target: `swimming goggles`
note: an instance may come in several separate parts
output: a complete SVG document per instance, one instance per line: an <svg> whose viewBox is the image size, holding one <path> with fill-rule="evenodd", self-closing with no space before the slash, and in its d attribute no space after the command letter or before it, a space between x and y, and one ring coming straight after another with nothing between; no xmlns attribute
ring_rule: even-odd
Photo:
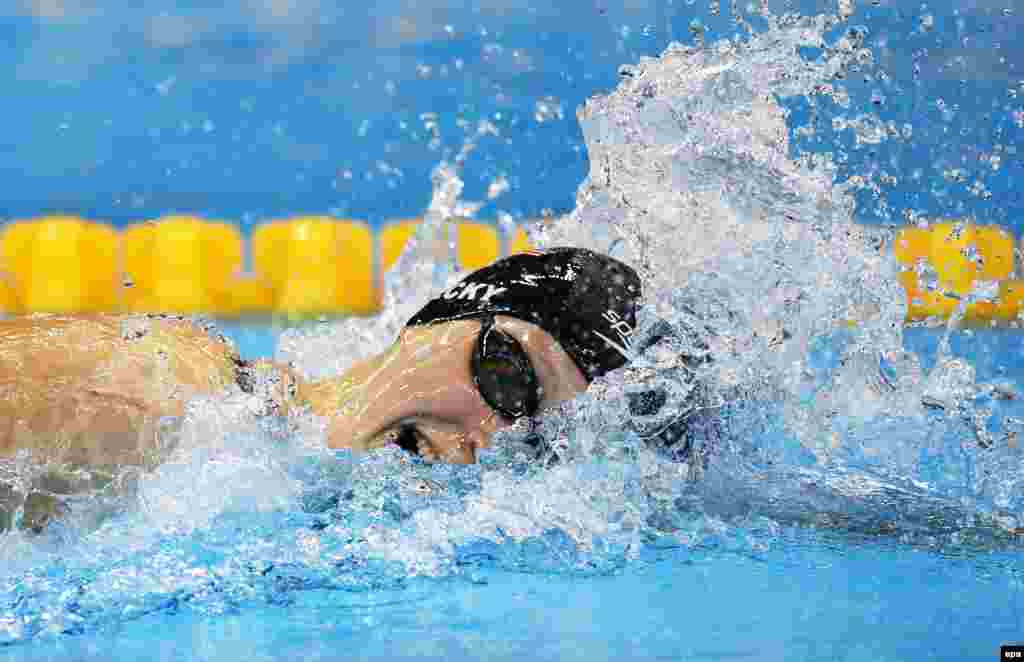
<svg viewBox="0 0 1024 662"><path fill-rule="evenodd" d="M540 386L530 359L518 341L494 326L494 315L488 315L481 319L481 330L476 342L472 358L471 368L474 381L480 394L491 407L507 418L512 420L535 414L539 407L541 397Z"/></svg>

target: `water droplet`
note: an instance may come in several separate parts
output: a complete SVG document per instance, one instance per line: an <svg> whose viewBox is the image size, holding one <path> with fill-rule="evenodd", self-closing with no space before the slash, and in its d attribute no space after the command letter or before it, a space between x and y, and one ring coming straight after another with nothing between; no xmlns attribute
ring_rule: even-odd
<svg viewBox="0 0 1024 662"><path fill-rule="evenodd" d="M510 183L505 175L499 175L489 184L488 189L487 196L489 200L495 199L510 189Z"/></svg>
<svg viewBox="0 0 1024 662"><path fill-rule="evenodd" d="M543 123L553 120L562 120L564 116L563 106L560 100L552 96L546 96L536 101L535 106L534 119L539 123Z"/></svg>
<svg viewBox="0 0 1024 662"><path fill-rule="evenodd" d="M963 169L957 168L943 170L943 176L947 181L961 183L966 182L966 173Z"/></svg>
<svg viewBox="0 0 1024 662"><path fill-rule="evenodd" d="M156 89L161 96L167 96L177 80L176 76L171 76L156 85Z"/></svg>

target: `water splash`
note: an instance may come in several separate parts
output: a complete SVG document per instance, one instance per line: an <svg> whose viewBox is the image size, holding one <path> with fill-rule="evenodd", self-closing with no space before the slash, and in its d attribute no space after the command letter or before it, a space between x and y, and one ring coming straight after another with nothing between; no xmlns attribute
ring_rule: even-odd
<svg viewBox="0 0 1024 662"><path fill-rule="evenodd" d="M485 120L477 125L451 160L441 162L432 173L432 199L413 236L407 241L395 263L383 275L383 292L382 313L371 318L355 318L333 321L323 321L286 330L280 335L275 359L294 365L306 378L317 378L340 373L357 360L381 351L392 343L406 322L423 303L448 288L465 274L457 261L456 241L460 219L471 219L485 203L461 200L460 196L463 188L460 172L469 156L483 139L498 132L493 124Z"/></svg>
<svg viewBox="0 0 1024 662"><path fill-rule="evenodd" d="M596 380L586 395L501 432L475 466L428 465L392 449L357 457L324 449L323 428L310 416L296 430L257 414L259 403L239 392L192 403L168 461L127 481L114 508L97 493L72 504L72 514L35 535L11 530L0 545L0 644L99 630L152 613L224 614L258 605L287 605L306 590L356 594L402 584L417 575L484 581L477 570L489 566L530 572L607 573L655 550L756 555L789 542L795 530L836 531L848 545L867 540L964 552L1013 545L1024 504L1020 406L1005 383L980 383L973 365L944 351L931 369L903 345L904 306L885 232L853 223L855 181L836 182L837 166L825 155L795 151L783 101L797 97L847 97L835 75L864 57L857 32L824 37L841 22L836 17L770 18L767 32L695 49L673 44L661 57L623 68L618 90L589 101L580 113L592 165L571 215L533 229L535 243L584 245L632 262L645 275L646 293L631 365ZM476 142L494 128L482 124L456 157L437 167L428 217L385 280L387 312L377 318L325 323L284 333L277 355L312 377L335 372L390 343L413 309L460 275L451 244L453 219L474 214L479 205L461 201L460 170ZM893 138L873 118L855 110L844 124L873 141ZM2 478L24 493L33 469L18 464ZM821 52L813 59L800 55L806 46Z"/></svg>

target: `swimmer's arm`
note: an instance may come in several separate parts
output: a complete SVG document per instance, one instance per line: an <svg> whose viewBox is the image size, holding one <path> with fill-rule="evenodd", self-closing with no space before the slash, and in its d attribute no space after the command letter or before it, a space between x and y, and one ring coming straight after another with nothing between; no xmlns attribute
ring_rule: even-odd
<svg viewBox="0 0 1024 662"><path fill-rule="evenodd" d="M183 317L99 314L95 315L30 315L0 320L0 458L26 450L44 461L85 465L148 464L159 449L158 435L163 421L183 415L186 402L197 395L219 393L235 382L239 360L231 345Z"/></svg>

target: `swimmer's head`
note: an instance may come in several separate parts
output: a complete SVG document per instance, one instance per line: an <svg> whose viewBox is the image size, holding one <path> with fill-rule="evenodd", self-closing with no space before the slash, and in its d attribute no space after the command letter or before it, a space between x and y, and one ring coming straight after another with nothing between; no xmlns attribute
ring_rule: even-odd
<svg viewBox="0 0 1024 662"><path fill-rule="evenodd" d="M330 414L329 442L332 447L370 449L394 443L429 458L461 463L475 461L476 450L489 446L492 433L520 418L529 416L581 394L592 380L626 363L640 295L640 279L630 267L618 261L582 248L560 248L511 256L475 272L427 304L411 319L389 351L354 365L343 378L325 385L320 397L310 399L316 412Z"/></svg>
<svg viewBox="0 0 1024 662"><path fill-rule="evenodd" d="M471 274L428 304L409 320L407 327L498 315L516 317L540 327L553 336L589 381L625 364L629 356L628 343L636 325L636 312L641 293L641 279L631 267L613 258L583 248L560 247L542 251L535 251L509 256Z"/></svg>

